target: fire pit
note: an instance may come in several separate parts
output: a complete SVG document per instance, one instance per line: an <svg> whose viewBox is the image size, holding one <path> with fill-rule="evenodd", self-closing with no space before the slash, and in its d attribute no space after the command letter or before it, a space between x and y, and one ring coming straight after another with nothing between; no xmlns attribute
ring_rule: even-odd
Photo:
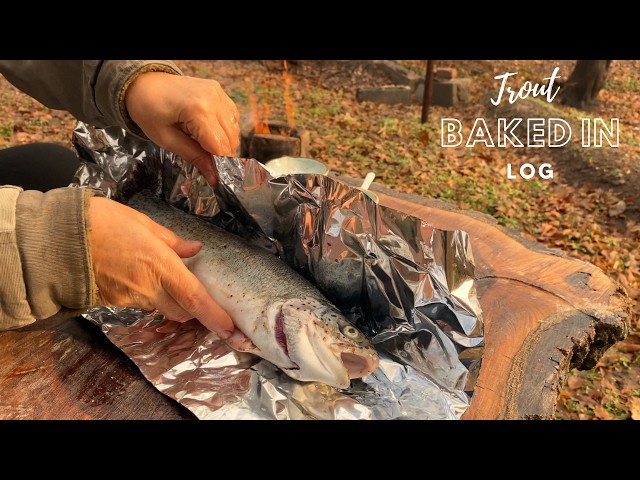
<svg viewBox="0 0 640 480"><path fill-rule="evenodd" d="M252 125L245 129L241 133L241 157L246 158L253 158L264 164L269 160L285 156L296 157L307 157L310 137L308 131L290 127L286 122L272 121L274 122L260 123L256 126Z"/></svg>

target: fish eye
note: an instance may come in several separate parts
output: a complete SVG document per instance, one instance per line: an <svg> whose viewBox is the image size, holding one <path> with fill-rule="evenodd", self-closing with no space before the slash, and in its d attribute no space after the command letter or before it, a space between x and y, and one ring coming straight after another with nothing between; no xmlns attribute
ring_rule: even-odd
<svg viewBox="0 0 640 480"><path fill-rule="evenodd" d="M353 340L359 340L363 339L363 334L354 327L350 325L347 325L342 331L343 334L347 337Z"/></svg>

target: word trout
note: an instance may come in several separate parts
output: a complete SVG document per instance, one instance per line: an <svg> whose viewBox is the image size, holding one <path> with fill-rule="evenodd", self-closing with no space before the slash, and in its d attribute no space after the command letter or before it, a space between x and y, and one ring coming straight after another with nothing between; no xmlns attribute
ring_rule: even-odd
<svg viewBox="0 0 640 480"><path fill-rule="evenodd" d="M509 72L493 77L497 80L502 80L497 99L491 99L491 103L497 107L500 103L505 91L509 94L509 103L512 104L519 98L523 99L530 95L536 97L540 95L544 95L550 104L558 93L560 86L553 90L555 80L561 77L558 75L559 67L556 67L550 77L546 77L542 80L549 80L548 85L541 85L537 83L533 84L529 81L525 81L522 87L516 92L506 85L509 77L517 75L517 72Z"/></svg>

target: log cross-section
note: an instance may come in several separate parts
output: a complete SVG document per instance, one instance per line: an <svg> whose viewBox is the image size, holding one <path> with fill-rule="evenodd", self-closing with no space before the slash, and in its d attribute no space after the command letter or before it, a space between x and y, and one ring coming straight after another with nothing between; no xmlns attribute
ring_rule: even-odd
<svg viewBox="0 0 640 480"><path fill-rule="evenodd" d="M558 393L571 367L591 368L606 349L628 333L629 298L598 267L524 240L516 233L498 226L492 218L476 212L461 211L448 204L414 195L400 194L374 184L372 188L378 195L380 203L420 218L441 229L459 229L468 232L476 266L476 286L485 324L485 350L473 398L462 419L496 419L553 418ZM158 391L139 371L133 362L105 337L99 328L84 319L48 319L18 330L0 332L0 419L179 419L196 418L186 408Z"/></svg>
<svg viewBox="0 0 640 480"><path fill-rule="evenodd" d="M554 417L558 394L571 368L592 368L608 347L625 337L628 332L630 301L625 292L598 267L523 238L516 232L499 226L492 217L478 212L460 210L445 202L397 192L375 185L371 189L378 194L381 204L420 218L439 229L459 229L468 233L476 265L476 286L485 324L485 351L471 404L462 419L550 419Z"/></svg>

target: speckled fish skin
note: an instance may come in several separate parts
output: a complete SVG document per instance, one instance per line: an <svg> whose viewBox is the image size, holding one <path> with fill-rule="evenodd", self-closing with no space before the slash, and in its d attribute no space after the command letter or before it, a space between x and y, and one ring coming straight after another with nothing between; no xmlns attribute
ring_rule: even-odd
<svg viewBox="0 0 640 480"><path fill-rule="evenodd" d="M378 356L366 337L351 324L312 284L274 255L248 243L243 239L194 216L181 211L158 199L138 194L128 204L183 238L202 242L203 246L198 255L183 261L205 286L212 297L229 313L235 324L254 344L243 349L235 344L235 348L254 353L278 366L292 378L303 381L317 381L339 388L348 388L351 378L364 377L378 367Z"/></svg>

